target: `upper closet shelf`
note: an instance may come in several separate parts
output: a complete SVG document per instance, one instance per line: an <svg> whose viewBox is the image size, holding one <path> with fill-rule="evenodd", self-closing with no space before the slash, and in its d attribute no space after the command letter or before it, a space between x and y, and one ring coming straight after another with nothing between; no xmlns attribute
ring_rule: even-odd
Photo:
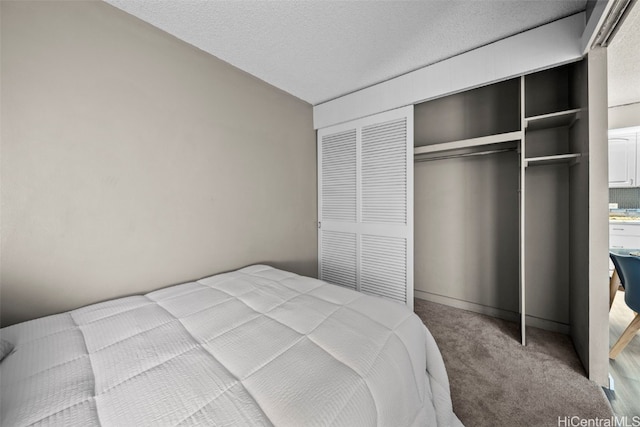
<svg viewBox="0 0 640 427"><path fill-rule="evenodd" d="M579 117L581 109L572 109L553 113L525 118L525 128L530 131L532 130L547 129L556 127L571 126Z"/></svg>
<svg viewBox="0 0 640 427"><path fill-rule="evenodd" d="M445 151L468 148L507 142L520 141L523 135L522 131L515 131L506 133L499 134L469 139L455 141L415 147L414 150L414 155Z"/></svg>

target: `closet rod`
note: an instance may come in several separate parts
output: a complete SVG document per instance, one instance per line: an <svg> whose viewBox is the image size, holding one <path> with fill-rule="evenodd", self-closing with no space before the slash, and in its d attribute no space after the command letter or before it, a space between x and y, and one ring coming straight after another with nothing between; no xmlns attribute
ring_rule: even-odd
<svg viewBox="0 0 640 427"><path fill-rule="evenodd" d="M442 156L422 158L418 158L413 161L415 162L423 162L435 160L441 160L457 158L475 156L487 155L494 154L511 151L516 151L518 148L505 148L507 149L502 149L486 151L477 152L461 154Z"/></svg>

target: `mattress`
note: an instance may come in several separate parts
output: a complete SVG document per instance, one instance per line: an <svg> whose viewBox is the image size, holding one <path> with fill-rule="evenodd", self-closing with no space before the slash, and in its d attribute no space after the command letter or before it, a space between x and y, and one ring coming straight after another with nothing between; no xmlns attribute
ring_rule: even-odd
<svg viewBox="0 0 640 427"><path fill-rule="evenodd" d="M440 426L462 425L452 411L448 380L442 358L435 341L418 317L403 305L262 265L255 265L240 270L158 290L147 294L117 299L3 328L0 335L16 347L0 364L1 426L51 425L104 426L184 425L259 426Z"/></svg>

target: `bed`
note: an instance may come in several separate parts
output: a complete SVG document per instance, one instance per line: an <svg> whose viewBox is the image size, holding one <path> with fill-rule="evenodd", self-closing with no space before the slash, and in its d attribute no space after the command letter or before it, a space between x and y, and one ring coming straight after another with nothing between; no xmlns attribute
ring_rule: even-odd
<svg viewBox="0 0 640 427"><path fill-rule="evenodd" d="M183 425L262 426L443 426L462 425L452 411L448 380L442 358L435 341L418 317L403 305L263 265L257 265L140 295L117 299L2 328L0 337L15 348L0 362L1 426L51 425L104 426Z"/></svg>

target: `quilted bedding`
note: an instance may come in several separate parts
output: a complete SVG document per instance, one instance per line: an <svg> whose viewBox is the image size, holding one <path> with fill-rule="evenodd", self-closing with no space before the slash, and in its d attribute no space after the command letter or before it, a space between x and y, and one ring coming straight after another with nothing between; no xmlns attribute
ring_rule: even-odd
<svg viewBox="0 0 640 427"><path fill-rule="evenodd" d="M441 355L432 337L418 317L402 305L262 265L258 265L141 295L113 300L3 328L0 335L16 347L0 364L1 426L51 425L104 426L180 425L371 426L439 426L462 425L452 412L448 381Z"/></svg>

